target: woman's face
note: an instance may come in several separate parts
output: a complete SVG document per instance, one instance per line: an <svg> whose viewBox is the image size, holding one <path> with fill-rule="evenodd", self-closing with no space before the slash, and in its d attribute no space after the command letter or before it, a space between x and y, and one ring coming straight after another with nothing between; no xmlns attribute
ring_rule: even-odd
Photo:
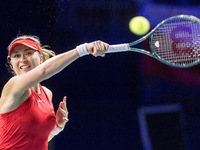
<svg viewBox="0 0 200 150"><path fill-rule="evenodd" d="M39 52L28 47L23 45L17 45L13 50L11 54L11 63L13 67L14 72L15 70L16 75L20 75L25 73L31 70L41 64L42 62L43 57L42 56Z"/></svg>

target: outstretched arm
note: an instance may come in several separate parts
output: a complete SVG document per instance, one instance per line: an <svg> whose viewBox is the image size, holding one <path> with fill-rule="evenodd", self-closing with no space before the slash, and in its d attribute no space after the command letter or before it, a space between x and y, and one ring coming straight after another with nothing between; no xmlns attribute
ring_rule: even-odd
<svg viewBox="0 0 200 150"><path fill-rule="evenodd" d="M49 59L37 67L30 71L25 74L13 77L14 78L10 80L15 80L12 82L19 83L21 84L13 84L11 90L16 93L20 93L20 91L24 91L41 82L42 81L47 79L58 73L74 61L80 57L79 53L78 53L77 49L74 49L69 51L58 55ZM95 56L102 56L108 48L109 47L106 43L98 41L99 42L93 42L86 45L87 51Z"/></svg>
<svg viewBox="0 0 200 150"><path fill-rule="evenodd" d="M27 91L28 89L45 80L60 72L66 67L74 61L80 57L80 52L76 50L78 49L74 49L67 52L58 55L49 59L35 68L26 73L21 75L15 76L8 81L4 87L2 93L1 97L0 110L3 112L7 112L7 111L15 109L18 105L22 103L21 97L26 93L24 92L28 93ZM105 43L100 41L96 41L85 45L86 47L86 52L87 52L95 56L102 56L104 55L106 50L108 49L109 45Z"/></svg>

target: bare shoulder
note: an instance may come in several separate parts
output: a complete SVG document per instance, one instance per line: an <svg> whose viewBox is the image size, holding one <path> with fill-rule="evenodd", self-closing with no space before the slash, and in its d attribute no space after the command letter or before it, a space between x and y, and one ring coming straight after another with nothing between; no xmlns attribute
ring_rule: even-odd
<svg viewBox="0 0 200 150"><path fill-rule="evenodd" d="M50 99L51 100L52 100L53 94L51 90L44 86L41 87L45 90L45 91L49 97Z"/></svg>
<svg viewBox="0 0 200 150"><path fill-rule="evenodd" d="M28 87L24 88L23 86L25 81L23 80L23 76L21 75L19 76L15 76L13 77L9 80L8 81L4 86L2 92L1 97L6 97L10 96L8 97L12 96L16 98L14 99L19 99L24 95L25 91L29 90L29 88Z"/></svg>
<svg viewBox="0 0 200 150"><path fill-rule="evenodd" d="M14 88L16 88L16 83L15 85L17 78L16 76L12 77L4 86L2 92L1 97L7 97L13 95L11 96L16 96L15 91L14 93Z"/></svg>
<svg viewBox="0 0 200 150"><path fill-rule="evenodd" d="M13 110L20 106L29 96L30 94L30 90L28 89L24 91L21 91L17 93L16 91L17 87L16 82L17 78L15 77L11 78L4 86L1 94L0 105L0 113L5 113Z"/></svg>

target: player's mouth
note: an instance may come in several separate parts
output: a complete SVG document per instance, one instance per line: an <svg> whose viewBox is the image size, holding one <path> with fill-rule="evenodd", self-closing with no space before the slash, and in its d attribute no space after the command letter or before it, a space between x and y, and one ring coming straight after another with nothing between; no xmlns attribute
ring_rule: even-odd
<svg viewBox="0 0 200 150"><path fill-rule="evenodd" d="M25 71L26 70L27 70L31 67L28 65L24 65L19 67L21 68L20 69Z"/></svg>

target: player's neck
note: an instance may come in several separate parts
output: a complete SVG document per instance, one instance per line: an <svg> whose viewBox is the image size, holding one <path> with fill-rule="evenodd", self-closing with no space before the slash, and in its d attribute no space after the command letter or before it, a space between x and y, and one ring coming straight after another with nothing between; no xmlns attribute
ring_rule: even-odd
<svg viewBox="0 0 200 150"><path fill-rule="evenodd" d="M41 92L39 84L36 85L31 88L37 93L40 94Z"/></svg>

